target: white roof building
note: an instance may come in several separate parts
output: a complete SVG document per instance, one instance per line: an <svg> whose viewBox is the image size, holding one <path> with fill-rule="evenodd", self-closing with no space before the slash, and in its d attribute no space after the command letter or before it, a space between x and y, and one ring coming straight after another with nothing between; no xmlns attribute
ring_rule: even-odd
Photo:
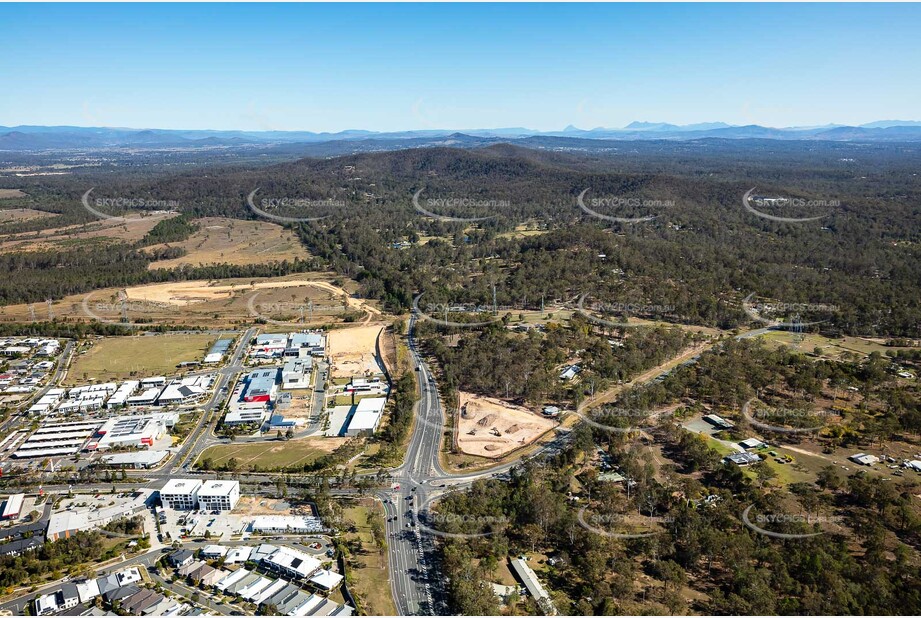
<svg viewBox="0 0 921 618"><path fill-rule="evenodd" d="M238 546L230 549L225 557L225 564L233 564L248 561L254 549L249 546Z"/></svg>
<svg viewBox="0 0 921 618"><path fill-rule="evenodd" d="M370 435L374 433L378 427L382 418L387 399L382 397L368 397L360 400L357 405L347 428L346 435L350 436Z"/></svg>
<svg viewBox="0 0 921 618"><path fill-rule="evenodd" d="M309 581L326 590L332 590L336 588L343 579L343 576L337 573L327 570L320 570L312 577L311 577Z"/></svg>
<svg viewBox="0 0 921 618"><path fill-rule="evenodd" d="M199 504L199 508L211 511L215 510L222 511L231 511L236 505L240 496L240 486L239 481L219 480L207 480L198 490L197 495Z"/></svg>
<svg viewBox="0 0 921 618"><path fill-rule="evenodd" d="M128 398L134 394L140 385L140 382L135 380L128 380L120 385L106 403L106 408L114 408L126 405Z"/></svg>
<svg viewBox="0 0 921 618"><path fill-rule="evenodd" d="M270 515L266 516L255 516L251 524L251 530L254 532L265 533L279 533L306 534L322 532L324 529L322 522L319 518L307 516L283 515Z"/></svg>
<svg viewBox="0 0 921 618"><path fill-rule="evenodd" d="M208 559L215 558L219 558L224 556L228 553L228 548L220 545L212 544L204 547L201 551L201 556Z"/></svg>
<svg viewBox="0 0 921 618"><path fill-rule="evenodd" d="M197 505L197 493L202 484L202 480L171 478L159 492L163 507L175 510L194 510Z"/></svg>
<svg viewBox="0 0 921 618"><path fill-rule="evenodd" d="M156 466L166 458L169 452L165 450L148 450L146 451L134 451L103 456L102 459L103 463L114 466L124 466L136 468L150 468Z"/></svg>
<svg viewBox="0 0 921 618"><path fill-rule="evenodd" d="M268 414L267 406L265 402L240 402L232 409L227 412L223 420L223 424L228 425L255 424L261 425L265 421Z"/></svg>
<svg viewBox="0 0 921 618"><path fill-rule="evenodd" d="M266 558L263 559L263 563L273 569L295 578L309 578L321 565L320 561L313 557L297 550L286 547L281 547Z"/></svg>
<svg viewBox="0 0 921 618"><path fill-rule="evenodd" d="M861 465L870 466L880 461L879 457L862 453L858 453L849 457L849 459Z"/></svg>

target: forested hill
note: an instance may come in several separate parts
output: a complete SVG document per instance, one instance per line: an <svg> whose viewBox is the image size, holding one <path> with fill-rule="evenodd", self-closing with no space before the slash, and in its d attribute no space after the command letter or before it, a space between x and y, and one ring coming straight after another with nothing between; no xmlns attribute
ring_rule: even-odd
<svg viewBox="0 0 921 618"><path fill-rule="evenodd" d="M752 141L745 143L623 145L609 152L561 152L498 144L478 149L426 148L297 161L262 167L208 167L167 174L82 172L71 177L35 179L31 196L51 196L60 209L83 213L78 200L89 185L99 197L139 197L176 202L189 216L220 215L255 219L244 198L258 188L254 203L270 214L324 219L294 226L312 253L343 274L360 280L366 295L384 300L391 309L406 310L413 296L423 290L468 303L490 298L494 285L500 304L521 304L541 298L569 298L585 291L612 300L669 305L673 320L729 326L747 321L740 302L749 294L790 304L810 303L834 308L833 315L816 316L826 327L867 334L919 336L921 320L921 187L919 150L909 145L857 145ZM743 206L743 194L755 186L758 194L800 200L796 205L764 207L777 216L817 218L800 223L782 223L758 217ZM430 212L456 217L494 217L475 222L440 221L414 210L412 197L420 189L419 205ZM588 188L583 203L604 217L595 216L579 208L577 197ZM626 224L603 217L655 218Z"/></svg>

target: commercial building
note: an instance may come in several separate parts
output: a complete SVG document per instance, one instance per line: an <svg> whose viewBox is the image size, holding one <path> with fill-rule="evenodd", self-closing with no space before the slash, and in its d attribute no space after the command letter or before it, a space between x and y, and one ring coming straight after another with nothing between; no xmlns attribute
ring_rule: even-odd
<svg viewBox="0 0 921 618"><path fill-rule="evenodd" d="M197 494L202 485L202 480L186 479L174 479L169 480L159 493L163 507L175 510L195 510L197 507Z"/></svg>
<svg viewBox="0 0 921 618"><path fill-rule="evenodd" d="M311 357L303 358L293 359L286 362L282 370L282 388L287 389L298 389L309 388L313 363Z"/></svg>
<svg viewBox="0 0 921 618"><path fill-rule="evenodd" d="M14 520L20 517L25 495L21 493L9 496L4 504L2 511L0 514L0 519L7 520Z"/></svg>
<svg viewBox="0 0 921 618"><path fill-rule="evenodd" d="M248 424L256 424L261 426L264 422L268 414L266 402L253 402L249 403L240 403L226 413L222 423L228 426L232 426Z"/></svg>
<svg viewBox="0 0 921 618"><path fill-rule="evenodd" d="M159 386L146 386L140 394L127 397L125 402L129 406L151 406L155 404L163 388Z"/></svg>
<svg viewBox="0 0 921 618"><path fill-rule="evenodd" d="M323 532L324 528L322 522L319 518L307 516L283 515L269 515L265 516L255 516L250 526L251 531L262 534L310 534Z"/></svg>
<svg viewBox="0 0 921 618"><path fill-rule="evenodd" d="M292 333L289 338L287 347L285 354L291 356L300 356L300 350L307 350L312 356L325 356L326 340L325 336L321 333L317 332L307 332L305 333Z"/></svg>
<svg viewBox="0 0 921 618"><path fill-rule="evenodd" d="M214 375L189 376L178 380L173 380L162 389L156 400L157 405L187 405L200 400L209 392L214 380Z"/></svg>
<svg viewBox="0 0 921 618"><path fill-rule="evenodd" d="M231 511L236 505L240 496L240 486L238 481L227 481L207 480L198 490L197 495L199 504L199 508L211 511Z"/></svg>
<svg viewBox="0 0 921 618"><path fill-rule="evenodd" d="M270 402L274 400L277 391L276 380L278 372L277 368L255 370L248 375L246 389L243 398L244 402Z"/></svg>
<svg viewBox="0 0 921 618"><path fill-rule="evenodd" d="M370 436L377 430L383 415L383 411L386 404L386 398L380 397L367 397L360 400L356 406L355 410L348 424L346 435L350 437L363 436Z"/></svg>
<svg viewBox="0 0 921 618"><path fill-rule="evenodd" d="M105 422L96 433L96 437L86 445L86 450L104 450L117 447L130 447L145 448L150 447L167 433L167 426L163 419L157 416L126 416L113 418Z"/></svg>
<svg viewBox="0 0 921 618"><path fill-rule="evenodd" d="M204 363L211 364L220 362L229 349L234 339L223 338L216 341L204 358Z"/></svg>
<svg viewBox="0 0 921 618"><path fill-rule="evenodd" d="M101 459L102 463L109 466L139 469L146 469L158 466L168 455L170 451L162 450L149 450L145 451L134 451L103 456Z"/></svg>
<svg viewBox="0 0 921 618"><path fill-rule="evenodd" d="M70 510L54 513L50 516L46 533L47 540L52 541L70 537L79 531L85 531L101 527L117 520L144 512L147 508L150 492L146 490L137 492L127 501L120 501L113 505L100 508L89 508L78 510Z"/></svg>
<svg viewBox="0 0 921 618"><path fill-rule="evenodd" d="M57 457L71 455L81 450L88 439L92 437L101 422L79 421L81 422L51 423L45 423L20 445L11 456L15 458L48 457Z"/></svg>

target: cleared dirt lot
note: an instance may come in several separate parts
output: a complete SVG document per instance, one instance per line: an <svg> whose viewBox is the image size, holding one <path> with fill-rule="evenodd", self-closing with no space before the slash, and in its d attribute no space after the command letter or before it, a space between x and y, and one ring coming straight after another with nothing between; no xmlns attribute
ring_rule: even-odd
<svg viewBox="0 0 921 618"><path fill-rule="evenodd" d="M0 199L8 199L15 198L26 197L27 194L23 192L19 189L10 189L2 188L0 191Z"/></svg>
<svg viewBox="0 0 921 618"><path fill-rule="evenodd" d="M556 422L532 412L526 408L507 403L496 399L463 392L458 392L460 411L458 417L458 428L456 439L458 449L468 454L497 459L514 450L531 444L542 435L556 426Z"/></svg>
<svg viewBox="0 0 921 618"><path fill-rule="evenodd" d="M177 324L215 328L234 328L249 324L258 317L285 322L281 325L267 324L268 328L282 328L316 326L343 322L347 306L350 311L363 310L369 319L377 309L366 305L366 301L349 297L349 292L328 282L332 275L328 273L303 273L275 278L177 282L134 287L123 290L108 288L85 294L75 294L51 303L54 317L89 321L93 319L121 322L121 308L125 307L129 321L155 324ZM28 304L0 307L0 321L30 321ZM47 319L47 306L38 302L34 308L37 319ZM88 312L84 311L84 298Z"/></svg>
<svg viewBox="0 0 921 618"><path fill-rule="evenodd" d="M184 242L156 246L152 248L170 246L184 248L188 254L179 258L154 262L149 265L149 269L174 268L184 264L196 266L225 263L237 265L258 264L273 261L293 260L297 258L306 259L309 254L293 233L276 224L259 221L247 221L216 217L194 220L200 229Z"/></svg>
<svg viewBox="0 0 921 618"><path fill-rule="evenodd" d="M377 340L384 327L380 324L369 324L369 325L350 328L337 329L329 332L329 353L332 361L331 376L333 378L379 374L383 372L383 368L376 354L376 348Z"/></svg>

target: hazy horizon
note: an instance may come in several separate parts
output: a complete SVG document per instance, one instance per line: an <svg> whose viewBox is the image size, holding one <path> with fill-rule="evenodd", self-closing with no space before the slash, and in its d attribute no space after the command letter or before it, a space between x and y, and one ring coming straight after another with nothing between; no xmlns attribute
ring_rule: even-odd
<svg viewBox="0 0 921 618"><path fill-rule="evenodd" d="M921 58L915 39L921 19L918 5L546 5L290 5L172 5L0 5L0 75L16 88L16 96L0 99L0 121L4 126L53 125L205 130L337 132L352 129L376 131L463 130L516 127L556 132L571 124L582 129L623 127L633 121L664 122L681 125L708 122L775 127L805 127L829 124L855 125L882 120L913 120L921 106L921 85L910 77Z"/></svg>

